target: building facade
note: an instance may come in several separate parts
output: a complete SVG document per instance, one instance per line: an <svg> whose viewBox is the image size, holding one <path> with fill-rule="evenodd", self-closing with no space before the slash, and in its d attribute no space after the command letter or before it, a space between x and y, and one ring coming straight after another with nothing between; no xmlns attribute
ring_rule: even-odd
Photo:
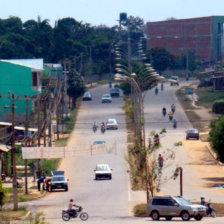
<svg viewBox="0 0 224 224"><path fill-rule="evenodd" d="M0 60L0 95L7 96L5 95L13 94L21 96L26 96L31 97L37 95L41 92L41 74L43 70L43 59L18 59L14 60ZM1 121L11 121L11 110L12 103L10 98L4 97L0 97L0 117ZM26 100L20 100L15 97L15 113L17 117L24 117L26 109ZM32 102L30 99L29 112L32 108Z"/></svg>
<svg viewBox="0 0 224 224"><path fill-rule="evenodd" d="M224 43L223 32L224 16L213 16L209 17L206 17L187 19L161 21L157 22L147 22L147 49L156 48L164 48L172 54L176 56L183 54L187 54L190 52L194 52L198 60L203 62L207 62L216 61L224 59Z"/></svg>

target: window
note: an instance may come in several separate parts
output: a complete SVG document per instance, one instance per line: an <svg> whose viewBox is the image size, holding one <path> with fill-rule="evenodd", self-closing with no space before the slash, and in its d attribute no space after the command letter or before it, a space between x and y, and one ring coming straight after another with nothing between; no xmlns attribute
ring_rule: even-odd
<svg viewBox="0 0 224 224"><path fill-rule="evenodd" d="M37 87L38 85L38 73L36 72L32 72L32 87Z"/></svg>
<svg viewBox="0 0 224 224"><path fill-rule="evenodd" d="M167 206L168 204L168 199L154 199L152 203L154 205Z"/></svg>

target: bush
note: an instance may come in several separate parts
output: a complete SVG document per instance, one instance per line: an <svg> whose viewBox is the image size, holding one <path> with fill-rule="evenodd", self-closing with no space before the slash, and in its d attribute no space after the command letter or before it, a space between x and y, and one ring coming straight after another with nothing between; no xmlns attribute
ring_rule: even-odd
<svg viewBox="0 0 224 224"><path fill-rule="evenodd" d="M222 162L224 162L224 137L223 132L224 134L224 115L222 115L216 120L211 121L210 128L211 126L211 130L209 134L209 140L211 144L212 147L217 154L217 158Z"/></svg>
<svg viewBox="0 0 224 224"><path fill-rule="evenodd" d="M7 197L7 189L3 187L2 180L0 177L0 209L1 211L2 207L4 204Z"/></svg>
<svg viewBox="0 0 224 224"><path fill-rule="evenodd" d="M51 159L49 160L46 159L42 160L42 167L41 165L43 173L48 176L51 175L51 171L57 170L58 167L60 162L60 159Z"/></svg>
<svg viewBox="0 0 224 224"><path fill-rule="evenodd" d="M224 114L224 100L216 100L213 105L212 108L212 112L219 114Z"/></svg>

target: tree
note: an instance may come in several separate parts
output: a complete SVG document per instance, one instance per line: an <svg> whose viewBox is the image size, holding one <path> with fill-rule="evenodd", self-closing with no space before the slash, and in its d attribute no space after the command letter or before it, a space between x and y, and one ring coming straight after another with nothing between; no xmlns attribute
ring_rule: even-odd
<svg viewBox="0 0 224 224"><path fill-rule="evenodd" d="M224 130L224 116L222 115L216 120L212 120L210 124L211 129L209 133L209 140L211 145L213 149L217 154L217 159L221 161L222 162L224 162L224 134L223 136Z"/></svg>
<svg viewBox="0 0 224 224"><path fill-rule="evenodd" d="M74 70L73 70L69 73L68 82L68 87L67 92L70 98L71 96L72 100L72 108L74 109L76 105L76 99L81 96L84 92L85 91L85 87L84 82L82 78L78 72Z"/></svg>
<svg viewBox="0 0 224 224"><path fill-rule="evenodd" d="M161 73L165 70L173 65L175 60L174 61L175 57L174 56L170 54L167 50L160 48L152 48L146 52L146 55L148 59L152 65L153 68L157 70Z"/></svg>

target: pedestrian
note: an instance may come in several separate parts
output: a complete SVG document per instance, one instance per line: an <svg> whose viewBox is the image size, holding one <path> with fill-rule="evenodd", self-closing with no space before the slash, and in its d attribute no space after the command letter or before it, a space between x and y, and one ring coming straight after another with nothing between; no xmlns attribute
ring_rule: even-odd
<svg viewBox="0 0 224 224"><path fill-rule="evenodd" d="M41 185L41 183L44 183L45 177L44 175L43 177L41 177L37 180L38 190L39 191L40 191ZM44 185L43 186L44 188Z"/></svg>
<svg viewBox="0 0 224 224"><path fill-rule="evenodd" d="M159 154L158 158L158 162L160 169L161 167L162 169L164 160L161 154Z"/></svg>

